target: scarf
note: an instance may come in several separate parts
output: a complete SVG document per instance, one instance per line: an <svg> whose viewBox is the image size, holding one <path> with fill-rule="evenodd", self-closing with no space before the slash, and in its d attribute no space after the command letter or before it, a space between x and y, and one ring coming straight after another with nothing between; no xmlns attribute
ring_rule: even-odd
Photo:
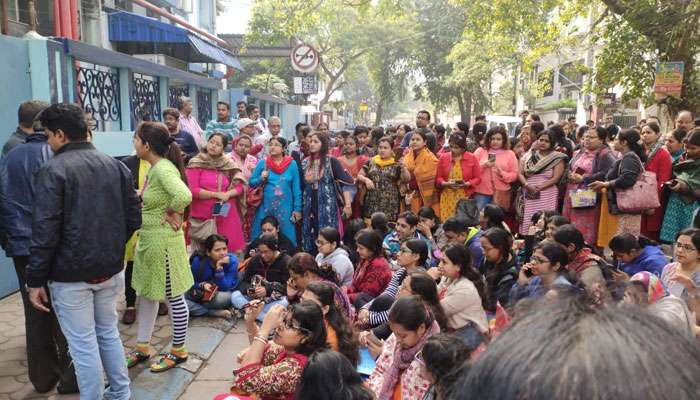
<svg viewBox="0 0 700 400"><path fill-rule="evenodd" d="M223 155L215 159L211 157L208 153L200 152L191 159L188 164L188 168L197 168L215 170L226 172L238 169L234 162L230 158Z"/></svg>
<svg viewBox="0 0 700 400"><path fill-rule="evenodd" d="M317 183L322 177L323 172L321 164L321 158L312 155L307 158L308 166L304 172L304 178L306 183Z"/></svg>
<svg viewBox="0 0 700 400"><path fill-rule="evenodd" d="M381 390L378 397L379 400L391 400L393 395L394 389L400 377L401 373L407 369L414 360L415 356L423 347L429 337L440 332L440 328L435 320L431 326L419 340L417 344L410 348L406 349L402 348L400 343L396 343L393 353L393 358L392 363L384 373L384 377Z"/></svg>
<svg viewBox="0 0 700 400"><path fill-rule="evenodd" d="M268 169L277 174L280 175L284 173L291 163L293 159L291 156L286 156L286 154L278 164L273 159L271 155L266 158L265 164Z"/></svg>
<svg viewBox="0 0 700 400"><path fill-rule="evenodd" d="M415 152L411 150L404 158L404 165L410 173L414 175L424 206L431 207L435 201L435 182L437 171L437 167L438 161L434 154L424 147L415 157Z"/></svg>
<svg viewBox="0 0 700 400"><path fill-rule="evenodd" d="M378 167L383 168L395 164L396 162L394 158L391 158L387 160L383 160L379 155L377 155L372 158L372 160Z"/></svg>
<svg viewBox="0 0 700 400"><path fill-rule="evenodd" d="M531 152L530 157L526 161L524 171L525 176L531 176L542 172L553 167L561 160L566 160L566 154L555 151L550 152L549 154L543 157L540 155L539 151L536 152Z"/></svg>
<svg viewBox="0 0 700 400"><path fill-rule="evenodd" d="M700 159L682 159L674 164L672 168L677 180L684 182L688 187L689 193L678 193L686 204L690 204L695 201L692 193L700 189Z"/></svg>
<svg viewBox="0 0 700 400"><path fill-rule="evenodd" d="M647 296L648 304L652 304L660 299L669 295L667 290L660 279L656 276L647 271L642 271L637 273L630 278L630 281L637 281L643 284L647 291Z"/></svg>
<svg viewBox="0 0 700 400"><path fill-rule="evenodd" d="M656 154L663 146L662 140L658 140L654 145L653 144L647 155L647 159L645 163L644 164L645 167L649 164Z"/></svg>

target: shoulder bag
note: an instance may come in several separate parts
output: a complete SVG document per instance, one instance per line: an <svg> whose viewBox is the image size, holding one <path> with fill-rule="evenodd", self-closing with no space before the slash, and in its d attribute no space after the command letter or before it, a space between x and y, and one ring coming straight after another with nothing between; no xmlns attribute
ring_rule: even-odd
<svg viewBox="0 0 700 400"><path fill-rule="evenodd" d="M194 287L188 291L187 296L192 300L196 302L209 302L215 297L218 292L218 286L213 282L209 282L205 281ZM204 260L200 259L200 263L198 273L198 280L201 280L203 276L206 263L206 259ZM205 282L210 286L207 289L203 288Z"/></svg>
<svg viewBox="0 0 700 400"><path fill-rule="evenodd" d="M210 235L218 233L215 216L208 219L201 219L190 217L189 220L189 235L192 240L200 243L205 241ZM217 178L217 192L221 192L223 176L219 171Z"/></svg>
<svg viewBox="0 0 700 400"><path fill-rule="evenodd" d="M623 213L632 214L637 214L656 209L661 206L657 189L657 181L656 174L649 171L645 171L640 159L639 161L642 166L642 172L633 186L626 189L615 189L616 201L618 209ZM619 165L621 170L622 163Z"/></svg>
<svg viewBox="0 0 700 400"><path fill-rule="evenodd" d="M247 191L246 200L247 207L251 207L255 208L259 206L262 202L263 198L263 192L265 183L261 183L261 184L254 188ZM262 171L267 171L266 165Z"/></svg>

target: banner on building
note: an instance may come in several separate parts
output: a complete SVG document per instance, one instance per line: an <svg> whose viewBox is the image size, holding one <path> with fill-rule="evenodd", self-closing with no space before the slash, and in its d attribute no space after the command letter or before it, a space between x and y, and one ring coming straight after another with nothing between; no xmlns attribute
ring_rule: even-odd
<svg viewBox="0 0 700 400"><path fill-rule="evenodd" d="M663 98L668 96L681 97L683 78L684 66L684 62L658 62L656 68L656 74L654 86L654 91L657 97Z"/></svg>

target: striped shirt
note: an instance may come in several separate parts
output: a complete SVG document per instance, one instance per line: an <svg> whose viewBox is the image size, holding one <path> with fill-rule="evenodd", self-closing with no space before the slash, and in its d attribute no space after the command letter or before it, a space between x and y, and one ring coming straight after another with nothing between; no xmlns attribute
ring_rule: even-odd
<svg viewBox="0 0 700 400"><path fill-rule="evenodd" d="M182 112L179 119L180 130L190 133L195 140L197 146L201 148L203 146L204 142L203 132L197 121L191 114L186 117Z"/></svg>

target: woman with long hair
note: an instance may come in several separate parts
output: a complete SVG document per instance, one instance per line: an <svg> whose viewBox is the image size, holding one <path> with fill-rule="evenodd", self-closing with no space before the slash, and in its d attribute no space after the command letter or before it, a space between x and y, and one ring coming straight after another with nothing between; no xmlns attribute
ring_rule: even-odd
<svg viewBox="0 0 700 400"><path fill-rule="evenodd" d="M209 316L227 319L231 317L231 304L232 291L238 287L238 261L235 255L228 251L228 238L214 233L203 242L203 248L191 256L190 261L192 273L195 282L193 288L189 291L186 300L190 315L194 317L201 316ZM206 300L201 296L194 295L198 292L203 294L210 290L212 284L216 285L217 290L214 296ZM199 289L193 293L192 289Z"/></svg>
<svg viewBox="0 0 700 400"><path fill-rule="evenodd" d="M331 400L374 400L376 396L363 384L362 377L348 359L338 352L327 350L321 350L310 356L304 370L296 397L298 399Z"/></svg>
<svg viewBox="0 0 700 400"><path fill-rule="evenodd" d="M644 171L644 163L646 156L642 147L639 143L641 135L632 129L626 129L617 135L612 147L623 156L614 163L612 167L607 173L604 180L594 181L587 186L591 189L602 192L601 215L599 223L598 242L598 247L606 247L613 236L623 233L629 233L638 237L641 230L641 214L622 214L617 206L616 190L628 189L633 186Z"/></svg>
<svg viewBox="0 0 700 400"><path fill-rule="evenodd" d="M441 333L432 336L427 340L420 354L423 364L422 374L431 384L431 389L423 400L446 400L450 398L451 391L452 387L460 375L460 367L468 361L471 354L474 349L469 347L460 339L452 335Z"/></svg>
<svg viewBox="0 0 700 400"><path fill-rule="evenodd" d="M361 171L369 159L368 156L359 154L359 143L357 137L352 135L348 135L343 144L342 149L342 154L337 159L348 174L353 178L353 182L357 185L359 172ZM351 192L352 202L352 218L359 218L361 215L361 207L359 201L360 192L356 185Z"/></svg>
<svg viewBox="0 0 700 400"><path fill-rule="evenodd" d="M482 233L480 242L484 255L482 265L479 266L480 273L485 277L486 285L485 295L483 304L485 311L492 313L496 313L497 303L506 308L511 305L510 294L510 289L517 280L518 272L516 265L516 259L512 251L513 242L513 238L510 233L501 228L496 227L489 229Z"/></svg>
<svg viewBox="0 0 700 400"><path fill-rule="evenodd" d="M200 247L206 236L202 237L195 235L194 226L195 221L202 223L213 218L216 222L216 232L227 238L229 249L240 254L245 248L241 216L245 216L245 196L247 185L247 180L241 170L223 152L228 143L227 137L223 133L215 132L209 138L204 149L189 161L186 173L189 187L193 197L191 208L189 233L192 245L196 249ZM220 211L215 213L216 207Z"/></svg>
<svg viewBox="0 0 700 400"><path fill-rule="evenodd" d="M439 191L440 201L440 217L444 220L454 215L457 204L460 200L470 198L474 192L475 188L481 181L481 169L475 155L467 151L467 143L466 136L458 133L453 133L449 139L449 151L440 154L437 169L436 186Z"/></svg>
<svg viewBox="0 0 700 400"><path fill-rule="evenodd" d="M319 132L313 132L307 138L310 155L302 161L303 176L304 184L302 198L303 202L302 247L306 252L317 253L315 241L321 228L326 227L336 228L342 234L343 230L341 213L348 219L352 214L352 200L350 187L354 186L354 180L343 168L340 162L335 158L328 155L329 145L329 139L326 134Z"/></svg>
<svg viewBox="0 0 700 400"><path fill-rule="evenodd" d="M415 215L423 205L439 210L439 199L436 192L436 180L438 160L428 147L428 135L431 132L427 129L416 129L412 133L409 145L410 149L402 159L402 163L410 174L410 180L408 183L407 205Z"/></svg>
<svg viewBox="0 0 700 400"><path fill-rule="evenodd" d="M646 213L642 215L641 228L641 234L653 240L659 240L659 236L666 204L665 189L664 191L663 184L671 179L672 173L672 159L670 154L664 147L664 142L659 126L655 123L648 123L642 127L641 134L641 138L647 158L644 164L645 170L655 173L657 180L657 191L660 201L660 206L652 211L652 214Z"/></svg>
<svg viewBox="0 0 700 400"><path fill-rule="evenodd" d="M396 162L392 150L392 140L385 136L378 141L378 154L371 158L359 173L357 180L365 185L366 193L363 202L363 217L368 220L375 212L383 212L389 221L395 221L400 211L401 197L399 186L401 182L407 182L409 178L408 171L400 164Z"/></svg>
<svg viewBox="0 0 700 400"><path fill-rule="evenodd" d="M530 152L526 153L521 160L519 179L523 187L522 192L524 207L519 231L521 235L528 235L530 224L530 217L537 211L557 209L558 195L559 191L557 185L564 174L566 155L554 150L557 138L554 132L550 130L545 130L538 135L537 140Z"/></svg>
<svg viewBox="0 0 700 400"><path fill-rule="evenodd" d="M676 162L673 166L674 179L666 185L671 192L665 212L660 238L663 242L672 243L675 239L676 234L680 231L691 226L698 227L696 212L700 204L697 193L700 188L700 129L696 128L689 133L685 141L685 155ZM692 222L695 217L695 223Z"/></svg>
<svg viewBox="0 0 700 400"><path fill-rule="evenodd" d="M585 189L588 184L594 181L603 179L608 170L612 167L615 157L606 143L607 135L607 130L599 126L587 130L582 139L582 147L575 152L567 170L568 180L562 214L573 222L584 235L586 242L592 245L596 243L600 210L599 201L595 206L588 208L572 208L571 196L578 190Z"/></svg>
<svg viewBox="0 0 700 400"><path fill-rule="evenodd" d="M363 230L357 236L356 240L357 250L360 260L353 275L353 281L351 285L347 287L347 294L357 310L365 304L377 296L381 294L390 282L392 275L391 269L388 262L384 256L382 245L382 238L375 232L371 230Z"/></svg>
<svg viewBox="0 0 700 400"><path fill-rule="evenodd" d="M253 143L252 139L248 136L244 135L236 136L232 141L232 152L227 154L232 162L234 167L240 171L247 182L249 182L252 174L258 162L257 158L250 154ZM256 237L251 235L251 229L256 210L256 207L249 207L246 203L245 213L241 215L242 219L242 229L245 243ZM245 192L240 201L245 201Z"/></svg>
<svg viewBox="0 0 700 400"><path fill-rule="evenodd" d="M329 227L325 227L320 230L316 243L319 252L316 256L316 261L318 265L322 265L326 264L330 265L337 275L341 286L345 286L352 283L352 277L354 270L353 265L349 257L349 253L343 246L339 232L335 228Z"/></svg>
<svg viewBox="0 0 700 400"><path fill-rule="evenodd" d="M318 281L309 283L300 299L311 301L317 304L321 307L323 314L327 332L327 343L331 349L340 353L346 356L353 366L357 366L359 359L359 345L349 320L338 308L335 302L334 289L325 282Z"/></svg>
<svg viewBox="0 0 700 400"><path fill-rule="evenodd" d="M182 154L163 123L143 122L137 128L134 140L134 146L137 156L151 164L141 195L143 200L142 223L134 257L132 285L139 297L139 311L137 315L137 343L135 349L127 355L127 366L131 367L150 358L150 342L160 301L166 300L170 309L172 328L172 349L150 367L153 372L165 371L187 360L188 354L185 346L189 314L184 294L194 283L190 269L182 226L188 212L187 208L193 198L188 187Z"/></svg>
<svg viewBox="0 0 700 400"><path fill-rule="evenodd" d="M508 135L504 127L496 126L487 131L484 141L484 147L480 147L474 154L481 168L481 178L479 184L475 188L475 198L481 211L487 204L492 202L503 208L506 213L511 209L511 184L518 180L518 163L516 155L510 148Z"/></svg>
<svg viewBox="0 0 700 400"><path fill-rule="evenodd" d="M280 225L279 230L297 247L297 238L295 228L296 221L300 220L302 207L300 179L296 163L290 156L285 155L286 139L279 137L272 137L268 143L268 155L266 159L259 161L250 179L251 188L263 185L263 197L262 202L256 211L255 219L252 224L251 237L256 238L260 235L261 223L263 219L269 215L274 216Z"/></svg>

